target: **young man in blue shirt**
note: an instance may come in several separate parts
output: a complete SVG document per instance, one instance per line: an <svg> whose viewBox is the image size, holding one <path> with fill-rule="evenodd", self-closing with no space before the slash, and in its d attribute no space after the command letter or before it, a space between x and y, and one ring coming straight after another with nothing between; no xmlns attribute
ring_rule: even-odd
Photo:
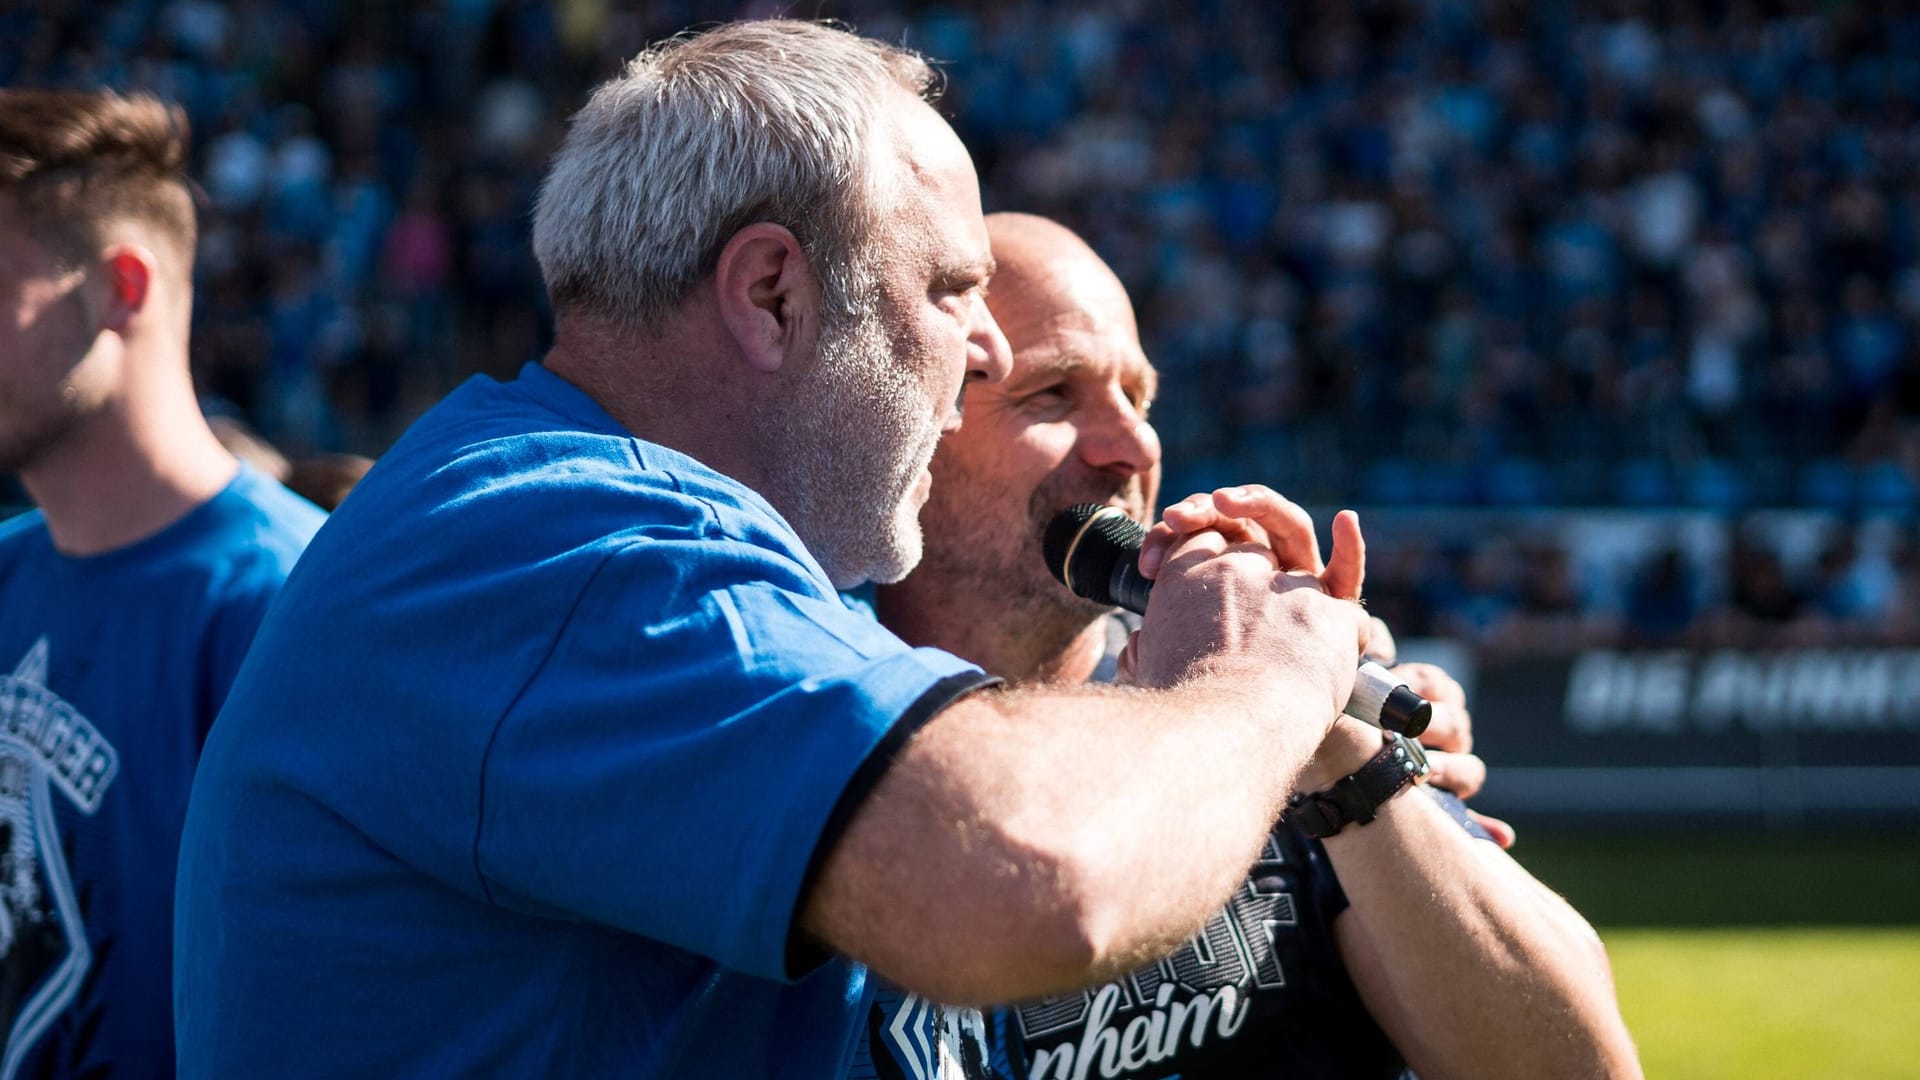
<svg viewBox="0 0 1920 1080"><path fill-rule="evenodd" d="M1398 1077L1409 1063L1424 1077L1623 1076L1637 1071L1599 943L1580 916L1486 840L1473 840L1428 798L1401 798L1394 788L1367 825L1348 824L1322 841L1287 821L1276 825L1241 887L1196 936L1169 955L1110 983L971 1017L883 990L867 1027L872 1035L849 1077L1005 1077L1009 1080L1156 1080L1164 1078ZM1160 442L1146 415L1158 388L1122 284L1084 241L1059 224L1029 215L997 214L987 219L998 267L990 305L1014 352L1008 379L970 394L965 421L935 455L933 494L924 511L926 557L912 575L876 595L881 620L911 644L944 648L1016 683L1109 681L1127 636L1110 610L1067 593L1045 569L1040 540L1053 515L1077 503L1110 503L1148 524L1159 484ZM1460 688L1436 669L1410 664L1409 678L1443 713L1423 738L1435 745L1433 781L1470 795L1485 774L1470 747ZM1297 783L1300 791L1322 791L1381 751L1380 733L1343 718ZM1178 518L1209 501L1273 521L1294 512L1274 494L1257 488L1195 499L1168 512ZM1315 561L1310 529L1299 536L1305 559ZM1481 819L1510 843L1506 826Z"/></svg>
<svg viewBox="0 0 1920 1080"><path fill-rule="evenodd" d="M183 168L186 134L182 114L148 97L0 90L0 471L15 473L38 508L0 524L0 1036L6 1040L0 1075L162 1077L173 1074L170 995L173 868L197 755L266 607L321 518L320 512L222 450L200 413L189 376L187 345L196 215Z"/></svg>
<svg viewBox="0 0 1920 1080"><path fill-rule="evenodd" d="M961 384L1004 378L1008 350L981 296L994 267L971 161L926 99L933 77L919 58L824 26L779 20L725 26L648 50L580 112L544 183L532 236L556 314L555 348L510 384L474 379L410 429L320 531L266 621L209 743L191 805L181 859L175 996L182 1071L193 1076L822 1077L844 1069L865 1016L867 966L932 999L985 1002L1048 994L1120 974L1180 943L1226 901L1349 692L1369 622L1314 574L1281 572L1268 545L1206 526L1156 539L1159 585L1133 655L1141 688L999 690L966 660L905 644L841 602L835 588L900 578L918 559L934 441L957 424ZM1349 521L1331 575L1358 575L1358 537Z"/></svg>

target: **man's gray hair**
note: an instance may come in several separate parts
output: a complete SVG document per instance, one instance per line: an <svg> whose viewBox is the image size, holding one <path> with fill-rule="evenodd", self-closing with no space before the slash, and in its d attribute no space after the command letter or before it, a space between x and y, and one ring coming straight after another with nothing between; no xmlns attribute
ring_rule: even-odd
<svg viewBox="0 0 1920 1080"><path fill-rule="evenodd" d="M626 328L646 325L673 310L715 267L723 246L740 228L763 220L793 231L820 278L829 317L846 317L870 304L873 272L867 250L891 184L872 167L872 132L890 86L930 101L939 93L934 74L922 57L824 24L793 20L738 22L656 44L630 62L621 75L600 86L577 116L541 187L533 223L533 246L556 314L575 307Z"/></svg>

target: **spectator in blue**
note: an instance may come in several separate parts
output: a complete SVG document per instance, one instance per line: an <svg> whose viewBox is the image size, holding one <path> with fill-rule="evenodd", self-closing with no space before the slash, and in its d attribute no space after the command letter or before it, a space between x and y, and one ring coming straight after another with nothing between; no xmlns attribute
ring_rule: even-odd
<svg viewBox="0 0 1920 1080"><path fill-rule="evenodd" d="M320 511L225 451L200 413L187 366L196 214L185 172L186 132L183 114L149 97L0 89L0 375L0 472L15 473L38 508L0 524L0 844L0 1077L171 1077L174 1059L170 1002L174 865L197 756L269 602L321 519Z"/></svg>

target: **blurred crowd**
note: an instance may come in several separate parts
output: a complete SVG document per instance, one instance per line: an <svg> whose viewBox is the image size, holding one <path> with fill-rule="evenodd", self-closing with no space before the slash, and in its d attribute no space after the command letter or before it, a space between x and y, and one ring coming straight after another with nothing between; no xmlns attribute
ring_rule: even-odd
<svg viewBox="0 0 1920 1080"><path fill-rule="evenodd" d="M206 198L194 354L207 400L296 452L379 452L420 409L472 371L506 374L541 350L548 322L525 235L536 181L572 107L646 42L704 20L773 13L832 15L946 61L949 112L980 163L988 206L1055 215L1088 236L1133 290L1165 390L1157 411L1173 493L1256 475L1304 501L1396 506L1692 507L1733 520L1751 507L1811 507L1844 522L1911 515L1920 460L1920 12L1902 3L1388 0L1252 5L1200 0L1173 9L1139 0L783 5L591 0L446 0L432 4L299 0L45 0L0 8L0 83L148 88L187 107ZM1410 597L1408 621L1489 639L1569 612L1588 634L1739 636L1782 620L1830 635L1867 615L1913 640L1912 622L1888 615L1912 594L1916 544L1898 529L1837 524L1831 552L1787 567L1770 542L1732 543L1717 554L1647 546L1642 586L1595 590L1574 579L1567 549L1496 536L1451 545L1414 533L1379 551L1374 588Z"/></svg>
<svg viewBox="0 0 1920 1080"><path fill-rule="evenodd" d="M1369 513L1367 604L1403 637L1439 636L1469 641L1490 652L1570 652L1589 647L1778 649L1799 647L1910 646L1920 642L1920 533L1911 522L1882 516L1854 522L1811 511L1772 512L1731 519L1710 512L1588 511L1526 512L1446 511Z"/></svg>

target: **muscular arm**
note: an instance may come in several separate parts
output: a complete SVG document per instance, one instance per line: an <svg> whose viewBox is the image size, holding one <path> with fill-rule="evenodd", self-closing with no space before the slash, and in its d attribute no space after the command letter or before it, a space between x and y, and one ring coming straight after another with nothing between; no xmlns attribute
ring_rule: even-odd
<svg viewBox="0 0 1920 1080"><path fill-rule="evenodd" d="M1128 652L1144 680L1167 689L1035 688L972 695L946 709L908 742L825 859L802 911L801 929L909 989L948 1003L991 1002L1038 996L1119 974L1177 945L1219 908L1244 875L1300 770L1325 737L1335 705L1348 692L1366 620L1358 607L1276 575L1263 555L1254 566L1216 557L1190 576L1178 572L1156 589L1142 633ZM1186 619L1199 596L1219 618ZM1184 561L1202 562L1225 545L1214 535L1211 550ZM1158 626L1164 649L1149 641Z"/></svg>
<svg viewBox="0 0 1920 1080"><path fill-rule="evenodd" d="M1348 827L1324 843L1351 906L1334 922L1335 937L1349 971L1369 1010L1422 1078L1639 1077L1638 1057L1619 1013L1607 960L1599 939L1580 915L1493 844L1471 837L1432 800L1408 792L1385 802L1372 824Z"/></svg>
<svg viewBox="0 0 1920 1080"><path fill-rule="evenodd" d="M1170 950L1215 913L1243 877L1296 775L1323 736L1323 706L1288 708L1204 677L1167 692L1115 688L1035 689L977 694L947 709L909 742L826 860L803 914L802 928L909 989L948 1003L983 1003L1037 996L1110 977Z"/></svg>

